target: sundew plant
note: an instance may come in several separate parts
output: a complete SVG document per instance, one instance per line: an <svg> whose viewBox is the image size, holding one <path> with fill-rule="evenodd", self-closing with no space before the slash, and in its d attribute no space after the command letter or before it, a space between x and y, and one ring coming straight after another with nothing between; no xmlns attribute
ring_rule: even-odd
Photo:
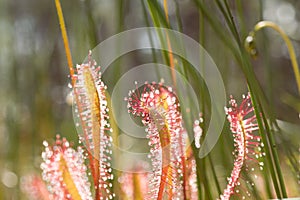
<svg viewBox="0 0 300 200"><path fill-rule="evenodd" d="M12 70L2 69L7 74L13 74L12 84L0 99L4 108L0 118L1 138L8 143L8 147L0 149L5 158L1 159L0 170L1 176L0 199L61 200L107 200L111 199L132 200L163 200L295 199L300 198L299 136L300 132L300 75L298 62L300 31L299 7L297 2L280 0L270 1L186 0L96 1L92 0L76 1L52 0L40 5L42 13L35 14L42 17L44 12L50 14L48 28L57 31L51 37L45 38L38 29L40 21L31 16L23 19L16 15L15 30L20 42L15 46L16 56L10 56L8 45L1 52L15 63L0 61L0 63L13 66ZM35 46L20 54L20 48L30 42ZM7 34L12 27L0 21L7 30L0 31ZM20 68L31 64L35 68L30 75L30 68ZM2 83L10 82L5 78ZM0 41L6 39L0 36Z"/></svg>

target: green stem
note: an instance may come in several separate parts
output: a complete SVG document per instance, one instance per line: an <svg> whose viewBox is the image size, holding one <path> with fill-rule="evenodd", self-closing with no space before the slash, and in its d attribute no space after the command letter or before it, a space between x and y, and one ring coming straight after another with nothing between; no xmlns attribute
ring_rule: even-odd
<svg viewBox="0 0 300 200"><path fill-rule="evenodd" d="M175 5L176 18L178 29L179 32L183 33L183 27L181 14L180 10L180 6L178 2L178 0L173 0ZM188 74L187 69L185 66L182 58L178 57L178 63L174 65L178 70L179 72L185 76L187 80L189 80L189 76L186 74ZM179 43L182 47L183 46L182 42L183 44L182 38L181 38ZM186 51L184 48L183 51L184 55L186 55ZM173 43L172 45L174 45Z"/></svg>
<svg viewBox="0 0 300 200"><path fill-rule="evenodd" d="M280 165L278 154L276 148L276 143L272 132L269 132L269 137L271 145L270 147L273 159L274 159L275 167L277 172L278 180L279 178L279 182L281 189L280 187L282 194L283 198L287 198L287 193L285 187L285 185L283 177L281 170ZM264 115L263 111L262 114L265 126L266 126L266 128L270 130L268 123L265 116Z"/></svg>
<svg viewBox="0 0 300 200"><path fill-rule="evenodd" d="M205 46L205 22L204 17L202 12L200 12L199 15L199 23L200 21L199 28L200 35L199 39L200 43L204 48ZM203 115L204 117L206 113L205 110L206 105L205 102L205 83L203 78L201 79L200 80L200 87L201 111ZM221 191L219 183L217 179L216 172L210 155L208 155L208 162L210 165L209 169L211 169L214 179L217 189L219 195L221 192ZM204 57L203 52L199 55L200 59L201 67L202 74L206 74L204 72ZM210 194L210 196L208 197L212 198L210 188L205 187L205 192ZM203 176L206 177L207 177L208 171L209 170L205 170L201 172L205 175ZM204 120L203 126L203 130L207 130L205 121ZM207 185L206 182L205 178L204 181L203 185ZM200 200L201 198L203 196L200 196ZM201 192L200 190L199 193Z"/></svg>
<svg viewBox="0 0 300 200"><path fill-rule="evenodd" d="M279 188L275 170L274 168L272 156L271 152L270 148L271 149L272 144L267 136L268 134L268 130L266 130L267 135L263 133L264 128L262 120L260 116L260 114L257 101L256 102L255 94L253 91L253 90L249 84L248 85L249 91L251 95L251 99L254 109L255 114L257 118L257 123L259 127L259 132L262 138L262 140L266 147L265 146L266 160L267 160L270 172L272 178L275 191L276 191L277 197L281 197L280 189Z"/></svg>
<svg viewBox="0 0 300 200"><path fill-rule="evenodd" d="M239 46L240 48L242 45L238 31L234 21L234 18L229 7L227 0L225 0L224 3L225 3L225 7L228 13L230 21L232 25L232 34L234 35Z"/></svg>
<svg viewBox="0 0 300 200"><path fill-rule="evenodd" d="M265 170L263 170L264 182L265 182L266 190L267 197L270 199L272 198L272 191L271 184L268 184L269 181L271 177L270 176L270 175L266 169L269 169L271 166L268 165L271 163L267 162L264 167L265 167ZM266 65L266 70L264 74L266 74L265 80L267 81L267 87L270 88L272 88L272 81L273 77L271 74L270 67L271 67L269 62L270 58L269 60L268 58L263 60L265 67ZM272 95L272 89L268 90L270 91L267 91L267 96L271 107L275 107L274 106ZM264 4L263 0L260 0L259 3L260 3L259 10L259 19L262 20L263 18L263 7L264 9L263 2ZM267 48L268 45L266 45L263 47L263 51L266 52L267 52L268 49ZM274 114L274 112L272 112L273 119L275 119ZM265 44L266 44L270 43L266 39ZM267 145L266 149L268 147Z"/></svg>
<svg viewBox="0 0 300 200"><path fill-rule="evenodd" d="M237 12L238 18L240 22L241 35L243 39L246 34L247 34L245 24L245 19L243 11L242 0L237 0L236 2Z"/></svg>
<svg viewBox="0 0 300 200"><path fill-rule="evenodd" d="M212 173L216 186L218 194L221 194L222 191L221 190L220 184L219 184L216 172L214 166L216 165L214 165L212 160L211 155L208 155L209 165L210 163L210 168L212 169Z"/></svg>
<svg viewBox="0 0 300 200"><path fill-rule="evenodd" d="M237 62L241 64L242 62L237 48L232 41L227 38L231 38L230 37L228 32L222 28L222 24L216 20L215 20L213 16L204 5L200 0L194 0L194 1L196 5L199 9L203 15L207 20L210 24L212 28L217 33L221 40L230 50L237 61Z"/></svg>
<svg viewBox="0 0 300 200"><path fill-rule="evenodd" d="M199 28L200 35L199 40L201 45L204 46L205 39L204 32L205 32L204 25L204 17L201 11L199 14L199 23L200 21ZM200 95L201 111L203 115L204 117L205 115L205 103L204 96L205 98L204 91L204 82L202 77L200 80ZM197 176L198 192L198 199L201 200L203 199L202 190L201 186L203 183L203 178L199 176ZM201 67L202 72L204 68L204 60L203 58L204 56L202 52L201 53L199 56ZM201 161L199 166L199 168L203 168L202 163ZM198 151L194 151L194 155L198 155ZM203 130L205 130L205 123L203 123ZM204 173L208 173L205 171L201 171L203 175L202 175L203 177ZM203 72L202 74L204 74Z"/></svg>
<svg viewBox="0 0 300 200"><path fill-rule="evenodd" d="M282 197L278 183L278 181L277 176L279 172L281 175L281 171L276 171L276 169L280 169L280 167L275 167L276 163L274 163L274 151L273 146L275 145L270 142L275 140L273 139L269 139L273 137L267 123L268 123L263 110L261 104L259 97L260 96L262 95L261 89L258 82L255 77L253 70L251 67L251 64L244 49L240 49L241 53L241 56L243 64L242 67L247 80L249 91L251 95L252 105L253 103L254 110L259 128L259 132L262 138L262 140L266 147L265 146L266 156L267 161L269 164L270 168L269 168L273 182L274 188L278 197L280 198ZM263 133L264 128L266 134Z"/></svg>
<svg viewBox="0 0 300 200"><path fill-rule="evenodd" d="M225 2L225 9L223 6L221 2L219 1L221 0L215 0L217 4L218 7L222 13L225 18L225 22L226 21L229 28L231 32L235 38L238 44L238 46L241 46L241 42L240 39L237 29L234 25L234 22L233 17L230 11L229 5L228 5L227 1L223 1Z"/></svg>
<svg viewBox="0 0 300 200"><path fill-rule="evenodd" d="M210 184L207 184L209 180L208 179L208 173L207 173L208 171L206 167L206 163L207 157L206 157L202 159L202 168L201 172L203 173L202 179L203 177L203 184L205 192L205 199L213 199L212 197L212 193L210 189L210 187L211 189Z"/></svg>
<svg viewBox="0 0 300 200"><path fill-rule="evenodd" d="M147 3L149 8L149 12L154 26L157 27L170 28L166 26L168 25L167 24L166 19L165 19L163 14L160 13L163 12L159 6L156 1L148 0L147 1ZM163 36L163 33L160 31L158 31L158 35L161 43L164 48L168 47L167 46L166 41ZM164 60L167 65L170 65L168 56L167 52L163 51L162 53Z"/></svg>
<svg viewBox="0 0 300 200"><path fill-rule="evenodd" d="M97 34L97 30L94 18L93 17L91 10L92 10L91 0L87 0L84 2L85 10L85 14L86 14L89 26L89 30L91 30L87 33L89 34L90 46L92 47L96 46L99 42L99 39Z"/></svg>
<svg viewBox="0 0 300 200"><path fill-rule="evenodd" d="M226 10L220 0L215 0L216 3L219 9L225 18L225 20L229 29L237 41L238 36L237 38L237 35L235 33L234 28L231 21L230 16L228 12L228 11L227 7Z"/></svg>
<svg viewBox="0 0 300 200"><path fill-rule="evenodd" d="M143 12L144 17L145 21L147 27L150 27L150 23L148 17L146 7L144 0L141 0ZM157 59L155 50L152 48L151 49L153 61L154 63L158 63L158 60ZM148 31L149 40L151 45L152 46L154 46L153 40L150 32ZM160 75L160 73L157 67L156 66L155 71L158 77L162 77Z"/></svg>
<svg viewBox="0 0 300 200"><path fill-rule="evenodd" d="M176 16L178 25L178 28L179 32L183 32L183 26L182 22L181 18L182 20L180 10L180 5L179 5L177 0L174 0L176 12Z"/></svg>

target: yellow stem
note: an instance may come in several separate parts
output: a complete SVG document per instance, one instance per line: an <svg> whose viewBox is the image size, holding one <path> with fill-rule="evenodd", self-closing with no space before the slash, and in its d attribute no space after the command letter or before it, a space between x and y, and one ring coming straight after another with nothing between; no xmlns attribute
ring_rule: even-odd
<svg viewBox="0 0 300 200"><path fill-rule="evenodd" d="M169 23L168 10L167 0L164 0L164 7L165 15L168 25Z"/></svg>
<svg viewBox="0 0 300 200"><path fill-rule="evenodd" d="M69 69L70 71L70 75L72 79L72 84L74 87L73 78L74 72L72 58L70 49L69 44L67 33L64 20L63 14L60 2L60 0L55 0L55 3L57 12L60 25L61 32L65 49L66 53L67 60Z"/></svg>
<svg viewBox="0 0 300 200"><path fill-rule="evenodd" d="M292 65L294 72L298 89L298 93L300 94L300 74L296 56L294 48L291 41L285 32L276 24L272 22L268 21L261 21L257 23L254 28L254 32L256 32L263 28L268 27L272 28L273 29L278 32L285 42L287 46L292 64Z"/></svg>

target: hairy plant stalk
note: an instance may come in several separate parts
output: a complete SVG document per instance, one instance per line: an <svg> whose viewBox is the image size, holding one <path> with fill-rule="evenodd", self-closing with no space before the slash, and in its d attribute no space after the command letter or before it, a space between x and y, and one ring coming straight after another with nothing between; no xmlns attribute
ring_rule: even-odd
<svg viewBox="0 0 300 200"><path fill-rule="evenodd" d="M230 105L231 107L225 109L227 116L227 118L230 123L230 128L233 134L234 140L234 151L235 155L234 166L231 175L228 179L228 183L223 193L220 197L223 200L229 200L231 196L237 192L236 187L240 185L239 180L241 176L241 172L244 166L246 161L252 162L263 155L255 149L259 149L260 143L260 137L251 133L259 129L256 123L256 117L253 113L254 109L251 104L251 99L249 93L247 96L243 96L243 100L239 107L235 101L231 96ZM258 164L263 165L263 162Z"/></svg>

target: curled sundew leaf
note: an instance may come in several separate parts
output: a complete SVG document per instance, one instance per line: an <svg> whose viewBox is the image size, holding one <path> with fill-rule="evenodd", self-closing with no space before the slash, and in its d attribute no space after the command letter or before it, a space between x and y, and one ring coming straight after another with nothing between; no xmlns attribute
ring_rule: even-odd
<svg viewBox="0 0 300 200"><path fill-rule="evenodd" d="M95 199L112 199L114 195L111 191L112 184L111 182L113 178L111 166L111 154L112 152L110 148L112 144L112 139L109 134L112 130L108 122L108 113L107 102L105 94L106 87L101 80L101 76L100 67L97 67L96 62L91 59L91 54L90 52L88 62L76 66L76 70L77 72L75 76L76 81L74 87L74 94L76 98L75 113L79 118L80 123L75 124L77 127L81 128L82 132L80 135L80 140L85 143L88 152L91 170L94 182L95 191L96 191Z"/></svg>
<svg viewBox="0 0 300 200"><path fill-rule="evenodd" d="M149 138L150 152L150 156L152 163L152 168L153 172L150 174L149 193L146 199L156 199L160 200L166 198L171 199L182 198L186 199L186 158L185 154L187 135L182 125L182 117L180 113L179 105L176 96L171 87L166 87L161 83L150 83L152 84L145 83L143 91L135 90L129 92L128 102L129 112L142 118L142 122L146 127L147 137Z"/></svg>
<svg viewBox="0 0 300 200"><path fill-rule="evenodd" d="M40 176L34 175L28 175L24 177L22 177L21 188L23 192L27 195L29 199L34 200L49 200L53 199L53 197L49 192L45 183L41 178Z"/></svg>
<svg viewBox="0 0 300 200"><path fill-rule="evenodd" d="M220 197L223 200L229 200L232 194L239 193L239 191L236 187L241 184L240 183L241 172L243 168L248 169L245 161L252 162L257 162L257 158L261 157L262 155L260 147L261 143L260 140L260 136L254 135L253 132L258 130L258 126L256 122L256 117L253 113L254 109L252 106L251 101L250 94L246 95L248 96L243 96L243 100L239 107L231 95L230 107L225 109L227 116L227 118L230 123L230 128L233 134L234 140L234 151L235 155L234 166L231 175L228 179L228 183L226 188L223 193ZM258 163L262 166L264 163ZM247 191L247 195L251 194Z"/></svg>
<svg viewBox="0 0 300 200"><path fill-rule="evenodd" d="M92 195L90 189L90 183L89 183L86 171L87 169L84 163L84 153L82 148L80 146L76 151L71 147L68 141L63 137L62 141L58 135L56 141L53 146L48 145L48 143L44 142L45 149L42 155L43 161L41 165L43 179L47 183L49 191L53 197L54 200L63 200L67 199L78 200L93 200Z"/></svg>

